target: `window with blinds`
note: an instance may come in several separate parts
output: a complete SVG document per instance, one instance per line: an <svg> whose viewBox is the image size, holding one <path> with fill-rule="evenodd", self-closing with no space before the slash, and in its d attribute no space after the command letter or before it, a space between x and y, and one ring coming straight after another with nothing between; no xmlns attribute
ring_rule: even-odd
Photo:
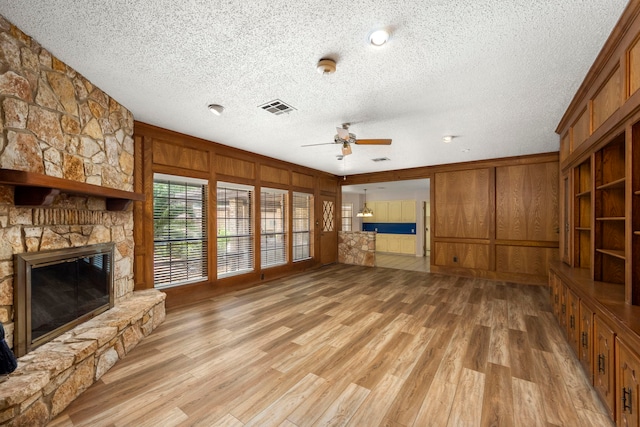
<svg viewBox="0 0 640 427"><path fill-rule="evenodd" d="M218 182L217 187L217 277L221 278L253 271L254 267L252 212L253 187L230 183Z"/></svg>
<svg viewBox="0 0 640 427"><path fill-rule="evenodd" d="M346 204L342 204L342 231L352 231L353 217L353 204L349 203L344 203Z"/></svg>
<svg viewBox="0 0 640 427"><path fill-rule="evenodd" d="M260 194L261 230L260 242L261 254L261 266L262 268L285 264L287 262L286 249L286 220L285 215L287 208L287 192L282 190L262 188Z"/></svg>
<svg viewBox="0 0 640 427"><path fill-rule="evenodd" d="M155 174L153 186L154 256L154 287L161 288L207 280L207 228L206 224L207 192L207 181L192 178L159 174Z"/></svg>
<svg viewBox="0 0 640 427"><path fill-rule="evenodd" d="M313 195L305 193L293 193L292 209L293 213L292 248L292 257L293 261L298 261L308 259L312 257L312 246L311 231L312 227Z"/></svg>

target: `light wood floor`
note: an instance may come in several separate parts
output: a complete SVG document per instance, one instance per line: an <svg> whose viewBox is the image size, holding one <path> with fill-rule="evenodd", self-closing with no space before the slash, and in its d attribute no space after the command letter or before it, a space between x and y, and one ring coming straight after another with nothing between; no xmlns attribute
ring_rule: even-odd
<svg viewBox="0 0 640 427"><path fill-rule="evenodd" d="M340 425L359 426L612 426L550 312L546 288L391 269L336 265L305 274L247 289L169 312L164 323L66 409L50 426L282 426Z"/></svg>
<svg viewBox="0 0 640 427"><path fill-rule="evenodd" d="M409 255L400 255L376 252L376 266L379 267L399 269L406 270L426 272L430 271L430 257L420 257Z"/></svg>

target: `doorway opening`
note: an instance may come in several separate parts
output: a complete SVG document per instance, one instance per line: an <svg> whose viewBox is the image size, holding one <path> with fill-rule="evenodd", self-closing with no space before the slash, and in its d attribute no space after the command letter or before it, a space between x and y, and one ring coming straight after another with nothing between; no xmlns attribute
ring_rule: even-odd
<svg viewBox="0 0 640 427"><path fill-rule="evenodd" d="M342 186L342 215L352 212L351 218L341 221L343 225L349 222L353 231L376 231L376 267L428 272L430 271L431 230L430 178L421 179L351 185ZM358 217L356 213L364 208L366 188L366 206L373 211L373 217ZM347 210L343 207L353 207Z"/></svg>

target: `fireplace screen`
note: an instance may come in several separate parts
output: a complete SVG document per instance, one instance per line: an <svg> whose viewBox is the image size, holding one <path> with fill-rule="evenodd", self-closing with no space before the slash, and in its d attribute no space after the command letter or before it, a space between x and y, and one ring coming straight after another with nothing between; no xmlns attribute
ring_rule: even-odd
<svg viewBox="0 0 640 427"><path fill-rule="evenodd" d="M113 260L113 243L16 255L16 330L14 352L19 356L52 339L66 331L113 306L113 289L112 282Z"/></svg>

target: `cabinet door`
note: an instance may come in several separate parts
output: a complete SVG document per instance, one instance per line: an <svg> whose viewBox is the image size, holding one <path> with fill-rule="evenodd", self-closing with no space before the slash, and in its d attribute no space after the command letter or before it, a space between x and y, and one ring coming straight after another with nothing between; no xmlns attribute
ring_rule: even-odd
<svg viewBox="0 0 640 427"><path fill-rule="evenodd" d="M595 352L594 353L594 387L604 402L612 418L615 416L614 383L614 379L615 375L614 370L614 332L596 313L593 319Z"/></svg>
<svg viewBox="0 0 640 427"><path fill-rule="evenodd" d="M373 222L388 222L388 202L382 201L374 201L371 208L373 211Z"/></svg>
<svg viewBox="0 0 640 427"><path fill-rule="evenodd" d="M639 379L640 373L640 358L621 340L617 338L617 385L616 389L617 393L617 408L616 413L619 426L640 426L640 401L639 397L640 389Z"/></svg>
<svg viewBox="0 0 640 427"><path fill-rule="evenodd" d="M567 287L561 280L558 286L559 286L560 306L559 317L558 317L560 325L566 336L567 326Z"/></svg>
<svg viewBox="0 0 640 427"><path fill-rule="evenodd" d="M415 247L416 243L416 239L415 236L411 235L404 235L406 236L401 236L401 254L415 255L416 251Z"/></svg>
<svg viewBox="0 0 640 427"><path fill-rule="evenodd" d="M388 204L388 221L393 223L397 223L402 222L402 201L389 201Z"/></svg>
<svg viewBox="0 0 640 427"><path fill-rule="evenodd" d="M580 342L579 359L589 379L593 383L593 316L594 314L592 310L581 301L580 302L580 310L579 333Z"/></svg>
<svg viewBox="0 0 640 427"><path fill-rule="evenodd" d="M556 319L560 324L560 312L561 314L560 305L561 305L560 300L560 292L561 282L558 276L553 273L550 273L550 292L551 304L553 309L553 313Z"/></svg>
<svg viewBox="0 0 640 427"><path fill-rule="evenodd" d="M383 252L388 252L388 244L389 238L388 240L388 235L384 234L377 234L376 237L376 251Z"/></svg>
<svg viewBox="0 0 640 427"><path fill-rule="evenodd" d="M579 300L576 294L567 288L567 311L566 315L567 339L577 356L580 354L579 339L579 332L578 334L579 327L578 323L579 317Z"/></svg>
<svg viewBox="0 0 640 427"><path fill-rule="evenodd" d="M407 200L402 202L402 222L412 223L416 222L416 200Z"/></svg>
<svg viewBox="0 0 640 427"><path fill-rule="evenodd" d="M392 253L401 253L401 245L400 238L401 236L391 234L393 235L389 235L389 238L388 251Z"/></svg>

